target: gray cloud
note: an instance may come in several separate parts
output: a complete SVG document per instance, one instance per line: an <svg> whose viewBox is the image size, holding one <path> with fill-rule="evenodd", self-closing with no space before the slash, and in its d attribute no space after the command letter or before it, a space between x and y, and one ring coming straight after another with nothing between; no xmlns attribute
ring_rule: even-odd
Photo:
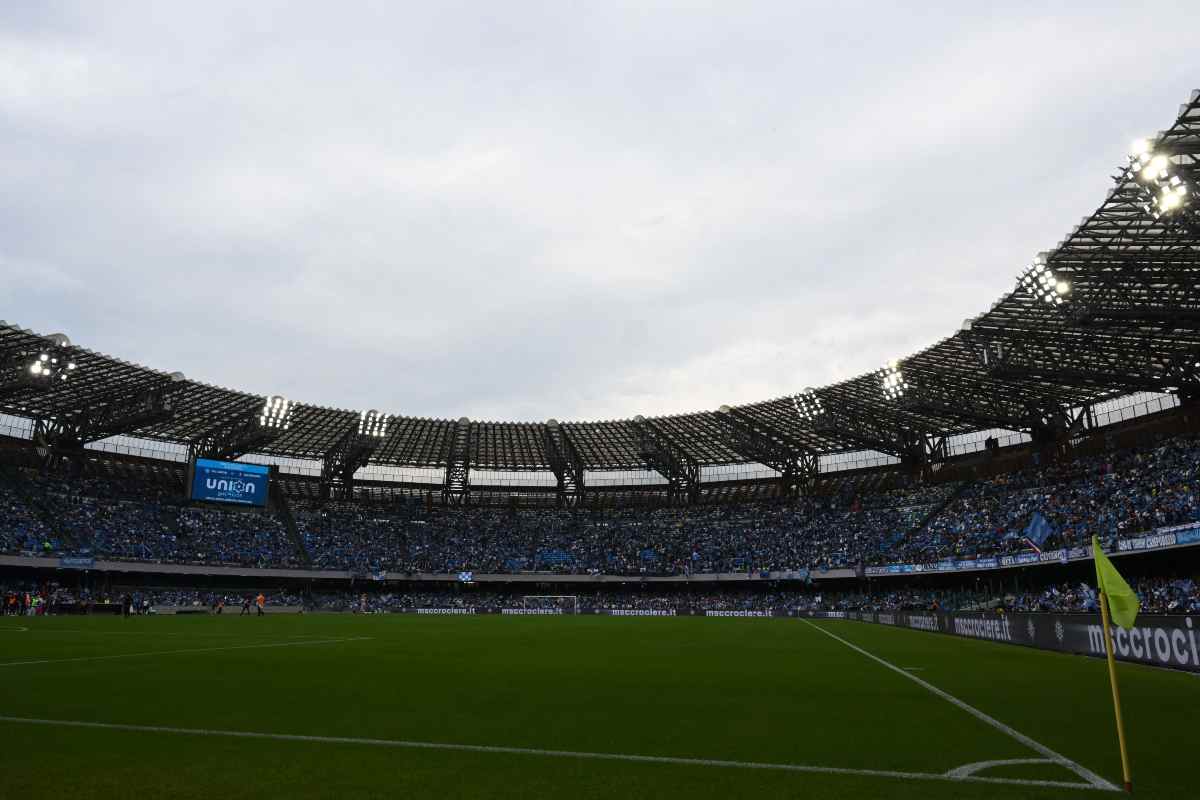
<svg viewBox="0 0 1200 800"><path fill-rule="evenodd" d="M0 276L7 290L3 316L43 331L64 330L79 344L210 382L335 406L490 419L599 418L693 410L775 396L851 376L945 337L1013 285L1016 271L1097 206L1129 140L1168 123L1195 80L1188 36L1200 14L1193 3L1159 5L1155 14L1096 4L989 11L840 4L836 11L785 3L738 6L603 4L585 12L559 4L323 5L210 3L201 5L57 3L0 9Z"/></svg>

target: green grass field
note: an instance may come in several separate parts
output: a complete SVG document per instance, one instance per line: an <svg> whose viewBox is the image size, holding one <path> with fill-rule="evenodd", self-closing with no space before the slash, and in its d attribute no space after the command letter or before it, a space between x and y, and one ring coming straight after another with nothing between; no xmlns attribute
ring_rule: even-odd
<svg viewBox="0 0 1200 800"><path fill-rule="evenodd" d="M806 797L1036 798L1105 796L1099 789L936 778L956 768L987 761L1041 759L1046 755L848 645L852 644L920 678L1078 765L1120 784L1120 769L1104 662L857 622L774 619L277 615L265 617L0 618L0 797L288 798L363 797ZM1187 797L1197 793L1191 754L1200 717L1200 680L1193 676L1125 665L1120 667L1138 796ZM1058 763L1026 763L981 768L976 777L1085 784L1084 777ZM665 757L684 761L599 758L595 754ZM486 749L419 747L414 743L477 745ZM129 727L62 725L66 721Z"/></svg>

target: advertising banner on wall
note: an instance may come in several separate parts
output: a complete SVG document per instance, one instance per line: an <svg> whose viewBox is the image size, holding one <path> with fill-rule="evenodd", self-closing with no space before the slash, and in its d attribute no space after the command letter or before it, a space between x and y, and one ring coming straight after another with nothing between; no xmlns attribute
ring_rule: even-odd
<svg viewBox="0 0 1200 800"><path fill-rule="evenodd" d="M930 573L961 572L974 570L1019 567L1041 564L1056 563L1064 564L1072 562L1091 559L1090 547L1080 546L1039 552L1029 552L997 557L984 557L956 560L948 560L919 564L890 564L865 567L864 574L868 577ZM1117 553L1133 553L1200 544L1200 523L1194 522L1181 525L1161 527L1146 535L1118 540Z"/></svg>
<svg viewBox="0 0 1200 800"><path fill-rule="evenodd" d="M1013 613L1004 615L980 613L969 614L915 613L803 612L801 617L850 619L927 631L1104 658L1105 651L1100 614ZM1128 631L1113 627L1115 657L1120 660L1200 673L1200 617L1140 614L1135 627Z"/></svg>

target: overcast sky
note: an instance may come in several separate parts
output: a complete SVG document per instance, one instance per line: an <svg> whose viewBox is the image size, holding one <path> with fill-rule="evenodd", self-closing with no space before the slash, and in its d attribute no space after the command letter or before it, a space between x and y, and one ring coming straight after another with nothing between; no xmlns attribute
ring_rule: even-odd
<svg viewBox="0 0 1200 800"><path fill-rule="evenodd" d="M468 3L80 2L0 3L0 317L41 332L66 332L76 344L209 383L331 406L425 416L510 420L595 419L699 410L772 397L850 377L946 337L1015 284L1016 272L1098 206L1132 139L1168 126L1200 76L1194 45L1200 2L1032 4L987 11L982 3L913 4L691 3Z"/></svg>

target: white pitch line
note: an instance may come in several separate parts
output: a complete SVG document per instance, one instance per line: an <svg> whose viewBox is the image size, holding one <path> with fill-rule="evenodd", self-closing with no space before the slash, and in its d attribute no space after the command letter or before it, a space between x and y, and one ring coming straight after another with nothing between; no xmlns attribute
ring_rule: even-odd
<svg viewBox="0 0 1200 800"><path fill-rule="evenodd" d="M1007 766L1045 764L1054 764L1052 760L1041 758L1026 758L1022 759L1008 759L984 761L966 764L948 771L946 775L954 777L965 777L973 775L980 771L1000 766Z"/></svg>
<svg viewBox="0 0 1200 800"><path fill-rule="evenodd" d="M29 627L16 627L14 628L0 628L0 632L29 632Z"/></svg>
<svg viewBox="0 0 1200 800"><path fill-rule="evenodd" d="M4 662L0 662L0 668L15 666L109 660L138 657L213 652L255 649L331 644L369 640L374 637L355 637L336 639L230 646L151 651L110 655Z"/></svg>
<svg viewBox="0 0 1200 800"><path fill-rule="evenodd" d="M1122 791L1117 786L1085 767L1031 738L917 676L873 654L807 619L801 618L802 622L889 669L903 676L989 725L1053 761L1071 770L1089 782L1094 788L1112 791Z"/></svg>
<svg viewBox="0 0 1200 800"><path fill-rule="evenodd" d="M184 728L174 727L0 716L0 723L7 723L123 731L310 743L362 745L379 747L552 757L644 763L782 771L791 772L891 778L907 780L996 784L1094 790L1103 788L1086 783L1062 781L953 775L947 774L849 768L699 758L556 750L532 748L363 738Z"/></svg>

